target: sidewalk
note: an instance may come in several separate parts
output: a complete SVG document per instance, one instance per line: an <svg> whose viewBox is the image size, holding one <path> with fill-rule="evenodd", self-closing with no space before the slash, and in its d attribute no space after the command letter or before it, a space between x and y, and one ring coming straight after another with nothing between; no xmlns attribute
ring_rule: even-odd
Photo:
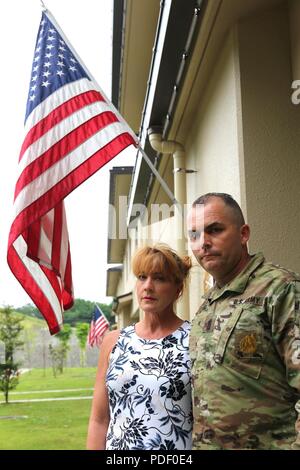
<svg viewBox="0 0 300 470"><path fill-rule="evenodd" d="M75 389L69 389L51 390L41 390L35 391L37 390L32 391L14 392L10 392L9 395L17 395L41 393L56 393L67 392L86 391L91 391L95 389L93 388L79 388Z"/></svg>
<svg viewBox="0 0 300 470"><path fill-rule="evenodd" d="M38 402L57 401L77 400L93 399L92 398L94 397L90 396L84 396L82 397L68 397L52 398L32 399L17 400L9 401L9 404L23 403ZM4 404L5 403L3 400L0 404Z"/></svg>
<svg viewBox="0 0 300 470"><path fill-rule="evenodd" d="M80 396L68 397L46 398L26 399L10 400L9 402L10 404L21 403L39 402L54 401L75 400L79 400L92 399L93 395L88 396ZM43 394L48 393L46 394L57 393L68 392L89 391L93 391L95 388L79 388L75 389L71 389L49 390L45 390L20 392L14 391L16 392L10 392L8 396L17 395ZM0 401L0 404L4 404L4 401Z"/></svg>

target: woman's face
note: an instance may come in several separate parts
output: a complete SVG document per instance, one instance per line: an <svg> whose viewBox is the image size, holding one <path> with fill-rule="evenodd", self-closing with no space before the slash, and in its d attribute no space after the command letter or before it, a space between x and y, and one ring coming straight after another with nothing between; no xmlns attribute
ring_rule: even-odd
<svg viewBox="0 0 300 470"><path fill-rule="evenodd" d="M169 307L173 308L173 304L178 297L181 289L174 281L167 278L161 273L157 272L147 274L143 273L138 276L136 286L137 296L139 305L145 313L159 313L164 311Z"/></svg>

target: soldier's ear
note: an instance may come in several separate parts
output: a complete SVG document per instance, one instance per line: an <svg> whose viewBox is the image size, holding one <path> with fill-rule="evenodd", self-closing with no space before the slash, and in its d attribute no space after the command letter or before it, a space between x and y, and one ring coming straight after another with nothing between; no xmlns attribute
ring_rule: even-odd
<svg viewBox="0 0 300 470"><path fill-rule="evenodd" d="M250 236L250 228L248 224L243 224L240 229L241 241L242 245L246 245L248 243Z"/></svg>

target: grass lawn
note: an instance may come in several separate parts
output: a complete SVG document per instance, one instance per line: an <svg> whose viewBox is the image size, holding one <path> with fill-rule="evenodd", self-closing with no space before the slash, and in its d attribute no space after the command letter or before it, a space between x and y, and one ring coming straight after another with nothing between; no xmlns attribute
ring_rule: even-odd
<svg viewBox="0 0 300 470"><path fill-rule="evenodd" d="M48 449L77 450L85 448L87 428L91 405L91 399L56 401L0 404L0 450L9 449L26 449L41 450ZM21 376L20 383L15 392L29 392L28 394L10 395L10 401L17 399L56 397L63 396L68 397L93 395L91 390L74 392L66 390L80 388L92 388L94 384L96 369L92 368L74 368L66 369L63 375L54 378L50 369L46 369L46 377L43 370L34 370ZM42 393L32 393L33 391L54 390L60 390L65 388L66 392Z"/></svg>
<svg viewBox="0 0 300 470"><path fill-rule="evenodd" d="M64 369L64 373L55 377L53 376L52 369L49 368L44 371L43 369L34 369L20 376L19 384L15 390L20 392L27 391L68 389L85 388L89 388L94 386L96 372L96 368L70 368Z"/></svg>

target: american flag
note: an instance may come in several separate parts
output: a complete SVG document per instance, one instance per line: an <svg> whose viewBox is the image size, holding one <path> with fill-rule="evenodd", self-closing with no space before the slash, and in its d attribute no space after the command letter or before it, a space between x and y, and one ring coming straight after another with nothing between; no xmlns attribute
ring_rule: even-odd
<svg viewBox="0 0 300 470"><path fill-rule="evenodd" d="M105 316L101 310L98 306L99 305L95 305L95 306L91 323L88 336L88 343L92 348L95 344L98 346L100 345L103 338L104 333L108 330L109 326L109 323Z"/></svg>
<svg viewBox="0 0 300 470"><path fill-rule="evenodd" d="M135 135L122 119L91 77L49 12L43 12L38 34L34 56L25 119L25 137L20 153L14 203L15 213L9 236L8 247L8 263L11 270L38 308L46 320L52 334L58 332L63 321L63 311L71 307L73 303L73 294L70 250L64 204L63 200L73 190L129 145L137 143Z"/></svg>

